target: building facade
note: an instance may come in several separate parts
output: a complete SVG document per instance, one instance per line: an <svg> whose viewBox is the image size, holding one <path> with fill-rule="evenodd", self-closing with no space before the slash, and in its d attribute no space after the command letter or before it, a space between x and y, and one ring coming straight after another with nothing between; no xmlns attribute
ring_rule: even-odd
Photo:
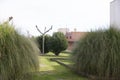
<svg viewBox="0 0 120 80"><path fill-rule="evenodd" d="M58 32L62 32L65 36L68 42L68 46L67 50L71 51L75 46L76 42L84 37L88 32L83 32L77 31L76 27L74 30L74 31L71 32L71 30L70 32L68 28L60 28L59 27Z"/></svg>
<svg viewBox="0 0 120 80"><path fill-rule="evenodd" d="M115 0L111 2L110 5L110 25L112 26L120 29L120 0Z"/></svg>
<svg viewBox="0 0 120 80"><path fill-rule="evenodd" d="M77 41L78 41L84 37L87 33L88 32L78 32L74 31L76 32L69 32L65 34L67 35L65 35L68 42L68 46L67 50L72 50L75 46Z"/></svg>

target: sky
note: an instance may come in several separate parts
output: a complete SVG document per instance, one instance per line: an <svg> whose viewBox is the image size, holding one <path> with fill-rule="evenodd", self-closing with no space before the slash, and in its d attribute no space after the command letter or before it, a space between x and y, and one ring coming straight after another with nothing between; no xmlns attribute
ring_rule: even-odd
<svg viewBox="0 0 120 80"><path fill-rule="evenodd" d="M28 30L29 32L29 34L35 36L41 35L37 30L35 27L36 24L42 32L44 32L44 28L49 29L53 24L53 28L52 30L48 32L48 34L52 34L52 33L57 31L59 27L60 28L69 28L72 32L76 27L77 31L86 31L95 30L101 28L107 28L109 27L110 15L110 2L113 0L0 0L0 22L6 21L8 18L8 17L12 16L13 18L12 22L19 31L23 34L27 35Z"/></svg>

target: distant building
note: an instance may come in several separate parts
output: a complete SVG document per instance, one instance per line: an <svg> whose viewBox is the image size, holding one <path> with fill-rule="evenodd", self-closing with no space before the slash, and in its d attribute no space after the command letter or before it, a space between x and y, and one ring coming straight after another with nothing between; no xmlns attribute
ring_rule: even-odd
<svg viewBox="0 0 120 80"><path fill-rule="evenodd" d="M67 28L60 28L59 27L58 32L61 32L65 35L68 31L69 33L69 29Z"/></svg>
<svg viewBox="0 0 120 80"><path fill-rule="evenodd" d="M115 27L120 29L120 0L115 0L111 2L110 5L110 25L114 26Z"/></svg>
<svg viewBox="0 0 120 80"><path fill-rule="evenodd" d="M65 33L63 34L65 35L68 42L68 46L67 50L71 50L70 51L74 48L76 42L84 37L87 33L88 32L81 32L77 31L76 27L74 30L75 31L70 32L68 28L59 28L58 31L59 32Z"/></svg>
<svg viewBox="0 0 120 80"><path fill-rule="evenodd" d="M79 32L73 31L75 32L70 32L66 33L66 37L68 42L68 48L66 49L71 50L74 48L76 42L84 37L87 33L88 32Z"/></svg>

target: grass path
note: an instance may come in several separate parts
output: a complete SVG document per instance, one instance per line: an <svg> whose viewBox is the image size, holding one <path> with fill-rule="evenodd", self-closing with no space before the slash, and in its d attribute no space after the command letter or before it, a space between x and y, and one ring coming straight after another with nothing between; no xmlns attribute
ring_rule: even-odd
<svg viewBox="0 0 120 80"><path fill-rule="evenodd" d="M56 56L52 55L48 56L40 56L40 72L38 72L33 76L34 80L88 80L75 74L68 69L62 66L55 62L50 61L49 59L52 58L56 58ZM66 57L69 55L67 54L62 54L58 57Z"/></svg>

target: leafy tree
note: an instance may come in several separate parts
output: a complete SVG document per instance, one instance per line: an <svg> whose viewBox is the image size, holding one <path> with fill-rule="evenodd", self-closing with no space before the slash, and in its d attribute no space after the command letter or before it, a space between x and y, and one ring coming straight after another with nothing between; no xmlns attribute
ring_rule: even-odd
<svg viewBox="0 0 120 80"><path fill-rule="evenodd" d="M54 33L53 33L51 41L51 49L54 54L58 56L60 52L64 50L68 47L68 43L66 38L64 34L60 32L56 32Z"/></svg>
<svg viewBox="0 0 120 80"><path fill-rule="evenodd" d="M45 35L44 38L45 39L44 44L44 52L47 53L50 51L50 45L49 44L51 36L47 35ZM42 40L43 36L42 35L37 37L38 46L42 53L43 52L42 49L43 51L42 46L43 48L42 42L43 44L43 38Z"/></svg>

